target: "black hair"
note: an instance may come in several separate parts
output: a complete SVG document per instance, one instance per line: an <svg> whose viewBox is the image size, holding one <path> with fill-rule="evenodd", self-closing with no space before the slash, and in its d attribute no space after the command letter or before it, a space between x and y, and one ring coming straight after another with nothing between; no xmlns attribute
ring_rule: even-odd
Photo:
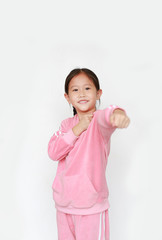
<svg viewBox="0 0 162 240"><path fill-rule="evenodd" d="M94 72L89 69L85 68L76 68L74 69L70 72L66 78L65 83L65 91L68 95L68 87L70 82L72 78L80 74L80 73L84 73L90 80L92 80L95 86L97 91L100 89L100 86L98 78ZM77 112L74 106L73 108L73 115L77 114ZM99 102L100 104L100 100L99 98Z"/></svg>

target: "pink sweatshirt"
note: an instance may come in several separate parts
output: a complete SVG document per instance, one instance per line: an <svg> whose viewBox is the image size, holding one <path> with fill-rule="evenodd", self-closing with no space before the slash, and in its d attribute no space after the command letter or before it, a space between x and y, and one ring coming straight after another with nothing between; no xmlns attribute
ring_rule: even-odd
<svg viewBox="0 0 162 240"><path fill-rule="evenodd" d="M109 120L110 116L114 110L118 108L122 110L126 113L124 109L119 107L116 105L109 105L108 107L102 110L96 110L92 119L87 129L77 136L73 133L72 128L79 122L79 118L77 114L70 118L68 118L62 121L59 130L54 133L48 144L48 154L51 159L58 162L56 175L52 186L53 190L53 197L56 209L65 213L84 215L97 213L105 210L109 208L109 200L108 202L109 191L107 185L105 173L106 172L107 160L110 150L110 138L116 127L112 127Z"/></svg>

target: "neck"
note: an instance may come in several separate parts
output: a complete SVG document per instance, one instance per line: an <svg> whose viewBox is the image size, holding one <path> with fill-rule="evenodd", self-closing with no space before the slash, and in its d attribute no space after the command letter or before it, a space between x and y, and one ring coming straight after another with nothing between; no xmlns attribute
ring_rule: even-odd
<svg viewBox="0 0 162 240"><path fill-rule="evenodd" d="M91 114L95 112L96 110L96 108L93 108L92 110L85 112L83 112L77 111L77 113L79 120L80 121L84 116L85 115Z"/></svg>

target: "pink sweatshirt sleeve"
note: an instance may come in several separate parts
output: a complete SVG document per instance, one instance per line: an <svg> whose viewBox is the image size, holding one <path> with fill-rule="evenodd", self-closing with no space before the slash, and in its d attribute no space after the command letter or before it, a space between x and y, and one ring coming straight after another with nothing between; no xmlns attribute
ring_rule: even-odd
<svg viewBox="0 0 162 240"><path fill-rule="evenodd" d="M73 133L72 129L66 130L66 122L67 121L63 120L58 131L55 132L51 138L48 144L48 154L51 159L55 161L58 161L64 159L71 149L74 147L75 143L79 136L77 136Z"/></svg>
<svg viewBox="0 0 162 240"><path fill-rule="evenodd" d="M106 143L108 141L111 135L115 130L118 127L113 127L110 122L110 117L113 112L117 109L121 109L122 110L126 113L126 111L122 108L116 105L108 105L110 106L104 109L99 111L97 116L97 120L101 134L103 137Z"/></svg>

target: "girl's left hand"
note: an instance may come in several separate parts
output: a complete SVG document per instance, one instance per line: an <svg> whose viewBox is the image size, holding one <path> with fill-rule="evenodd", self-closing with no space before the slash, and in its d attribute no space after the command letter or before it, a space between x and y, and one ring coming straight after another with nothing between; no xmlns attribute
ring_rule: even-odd
<svg viewBox="0 0 162 240"><path fill-rule="evenodd" d="M117 109L111 114L110 119L110 123L111 123L113 127L122 128L127 128L130 122L130 120L123 110Z"/></svg>

